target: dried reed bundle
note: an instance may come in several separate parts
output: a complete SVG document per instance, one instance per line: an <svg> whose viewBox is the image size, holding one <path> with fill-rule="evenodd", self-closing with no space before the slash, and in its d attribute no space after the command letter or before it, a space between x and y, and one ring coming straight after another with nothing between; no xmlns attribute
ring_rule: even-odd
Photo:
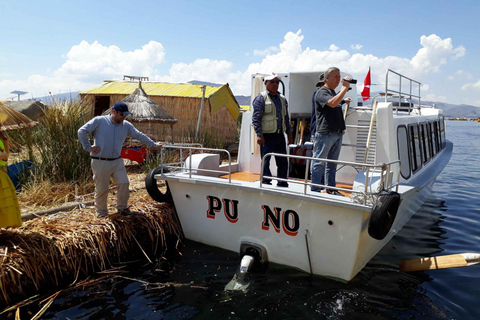
<svg viewBox="0 0 480 320"><path fill-rule="evenodd" d="M107 218L100 219L95 216L93 208L85 208L74 212L58 214L29 221L19 228L0 229L0 305L5 306L28 295L53 286L58 286L67 282L74 282L90 273L111 268L114 264L126 261L130 259L147 258L150 262L166 249L165 239L167 235L180 236L181 230L175 216L173 207L166 204L159 204L145 197L144 199L137 198L136 203L130 209L138 214L130 216L111 215Z"/></svg>

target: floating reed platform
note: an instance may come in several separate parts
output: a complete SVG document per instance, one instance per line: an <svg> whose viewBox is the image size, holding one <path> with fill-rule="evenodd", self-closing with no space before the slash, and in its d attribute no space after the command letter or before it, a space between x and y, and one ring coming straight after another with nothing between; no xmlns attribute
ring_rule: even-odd
<svg viewBox="0 0 480 320"><path fill-rule="evenodd" d="M153 202L149 197L135 202L130 209L137 214L130 216L112 214L105 218L97 218L93 208L84 208L34 219L26 222L22 227L0 229L0 307L4 307L44 290L76 282L93 273L112 268L123 262L142 259L153 263L166 249L166 237L172 235L180 237L181 230L172 205Z"/></svg>

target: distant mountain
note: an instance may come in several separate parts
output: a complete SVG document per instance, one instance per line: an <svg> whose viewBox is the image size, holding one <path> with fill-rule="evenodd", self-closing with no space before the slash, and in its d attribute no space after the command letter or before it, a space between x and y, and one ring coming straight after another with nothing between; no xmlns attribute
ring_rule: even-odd
<svg viewBox="0 0 480 320"><path fill-rule="evenodd" d="M41 101L47 105L52 104L53 101L71 101L75 100L80 97L79 96L79 92L73 92L69 93L65 93L52 95L48 96L40 97L35 98L34 100Z"/></svg>
<svg viewBox="0 0 480 320"><path fill-rule="evenodd" d="M238 95L240 96L235 96L236 99L240 106L241 105L250 105L251 96L250 98L250 96L246 96Z"/></svg>
<svg viewBox="0 0 480 320"><path fill-rule="evenodd" d="M480 107L470 105L460 104L462 105L457 105L439 102L422 101L422 105L424 103L430 105L435 104L435 107L443 110L444 117L472 118L480 118Z"/></svg>

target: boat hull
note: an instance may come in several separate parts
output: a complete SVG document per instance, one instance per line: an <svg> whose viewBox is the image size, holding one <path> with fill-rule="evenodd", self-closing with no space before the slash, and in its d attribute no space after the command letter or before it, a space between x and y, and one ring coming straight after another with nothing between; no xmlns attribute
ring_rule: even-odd
<svg viewBox="0 0 480 320"><path fill-rule="evenodd" d="M382 240L375 240L368 235L368 223L371 210L369 206L315 198L307 195L289 194L282 191L215 182L198 180L193 181L180 178L167 178L185 237L191 240L233 251L239 252L242 242L258 244L266 250L269 261L297 268L307 272L347 280L351 280L409 219L425 199L428 191L414 194L421 197L402 202L398 216L389 234Z"/></svg>

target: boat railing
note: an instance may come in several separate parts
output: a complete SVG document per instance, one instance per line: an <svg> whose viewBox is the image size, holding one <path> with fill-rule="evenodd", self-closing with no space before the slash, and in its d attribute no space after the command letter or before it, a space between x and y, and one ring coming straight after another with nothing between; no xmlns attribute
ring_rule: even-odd
<svg viewBox="0 0 480 320"><path fill-rule="evenodd" d="M314 186L352 193L355 200L364 204L372 203L375 197L383 191L398 191L400 176L400 160L374 165L370 164L326 159L304 156L274 153L266 153L262 159L260 177L260 188L262 188L264 178L291 183L295 183L303 185L303 189L302 193L306 195L309 187ZM231 155L229 151L224 149L171 145L164 145L161 149L161 163L162 173L169 171L177 171L188 172L189 180L193 176L204 175L211 173L222 175L228 174L228 183L232 183L232 166ZM353 189L338 187L334 187L321 184L312 183L308 178L312 161L321 161L354 168L362 167L365 174L364 180L360 184L361 188ZM297 159L306 162L305 175L303 179L285 179L271 176L264 176L263 168L266 157L286 157L288 162L291 159ZM229 161L222 166L218 165L218 169L211 169L194 167L192 155L202 153L225 154ZM166 161L166 153L171 152L177 150L182 155L178 161L170 162ZM397 173L396 177L392 176L395 171ZM394 171L392 166L397 166Z"/></svg>
<svg viewBox="0 0 480 320"><path fill-rule="evenodd" d="M218 174L228 174L228 181L231 182L232 166L231 155L229 151L225 149L221 149L200 147L193 147L189 145L183 145L175 144L173 145L163 145L161 152L161 158L162 175L164 168L169 170L180 171L184 171L189 173L189 178L193 177L192 176L193 172L201 171L203 174L208 172ZM200 152L201 153L210 153L225 154L228 160L228 162L225 166L229 171L221 170L217 170L202 168L193 168L193 159L192 155ZM178 150L179 154L179 161L170 162L166 162L166 153L173 150Z"/></svg>
<svg viewBox="0 0 480 320"><path fill-rule="evenodd" d="M421 100L420 91L421 83L390 69L387 69L386 74L385 87L385 91L376 94L371 100L373 101L372 105L358 106L350 106L349 109L361 111L362 110L372 110L376 100L382 99L386 102L392 102L394 111L398 114L399 111L406 111L409 115L415 108L419 110L423 107L427 107L421 105ZM417 106L414 105L414 99L418 100ZM406 87L407 85L408 89L401 89Z"/></svg>
<svg viewBox="0 0 480 320"><path fill-rule="evenodd" d="M414 108L413 101L414 98L418 99L418 108L420 109L421 104L421 100L420 91L421 83L388 68L386 72L385 89L385 102L388 102L388 99L398 99L398 106L394 106L394 109L396 112L406 110L410 114ZM398 80L398 84L391 80L392 75L397 77L394 78ZM402 89L402 86L407 86L408 90ZM415 92L418 88L418 95ZM402 102L402 99L406 100L406 102Z"/></svg>
<svg viewBox="0 0 480 320"><path fill-rule="evenodd" d="M314 186L321 188L325 188L352 193L355 199L360 199L364 205L370 202L374 202L371 200L383 191L394 191L398 192L398 188L400 179L400 160L391 161L391 162L374 165L370 164L326 159L312 157L291 155L275 153L266 153L262 159L260 178L260 187L262 187L262 182L264 178L291 183L303 184L303 194L307 194L308 187ZM324 184L316 184L311 182L308 178L310 167L312 161L321 161L338 165L345 167L347 166L355 168L362 167L365 171L365 181L362 190L357 190L339 187L328 186ZM305 175L302 180L293 180L270 176L265 176L263 171L265 159L272 156L277 157L284 157L288 159L299 159L306 162ZM376 190L372 190L372 185L374 180L374 176L380 179L376 184L377 186ZM397 174L396 179L392 176L395 171ZM392 166L397 166L396 170L392 170Z"/></svg>

